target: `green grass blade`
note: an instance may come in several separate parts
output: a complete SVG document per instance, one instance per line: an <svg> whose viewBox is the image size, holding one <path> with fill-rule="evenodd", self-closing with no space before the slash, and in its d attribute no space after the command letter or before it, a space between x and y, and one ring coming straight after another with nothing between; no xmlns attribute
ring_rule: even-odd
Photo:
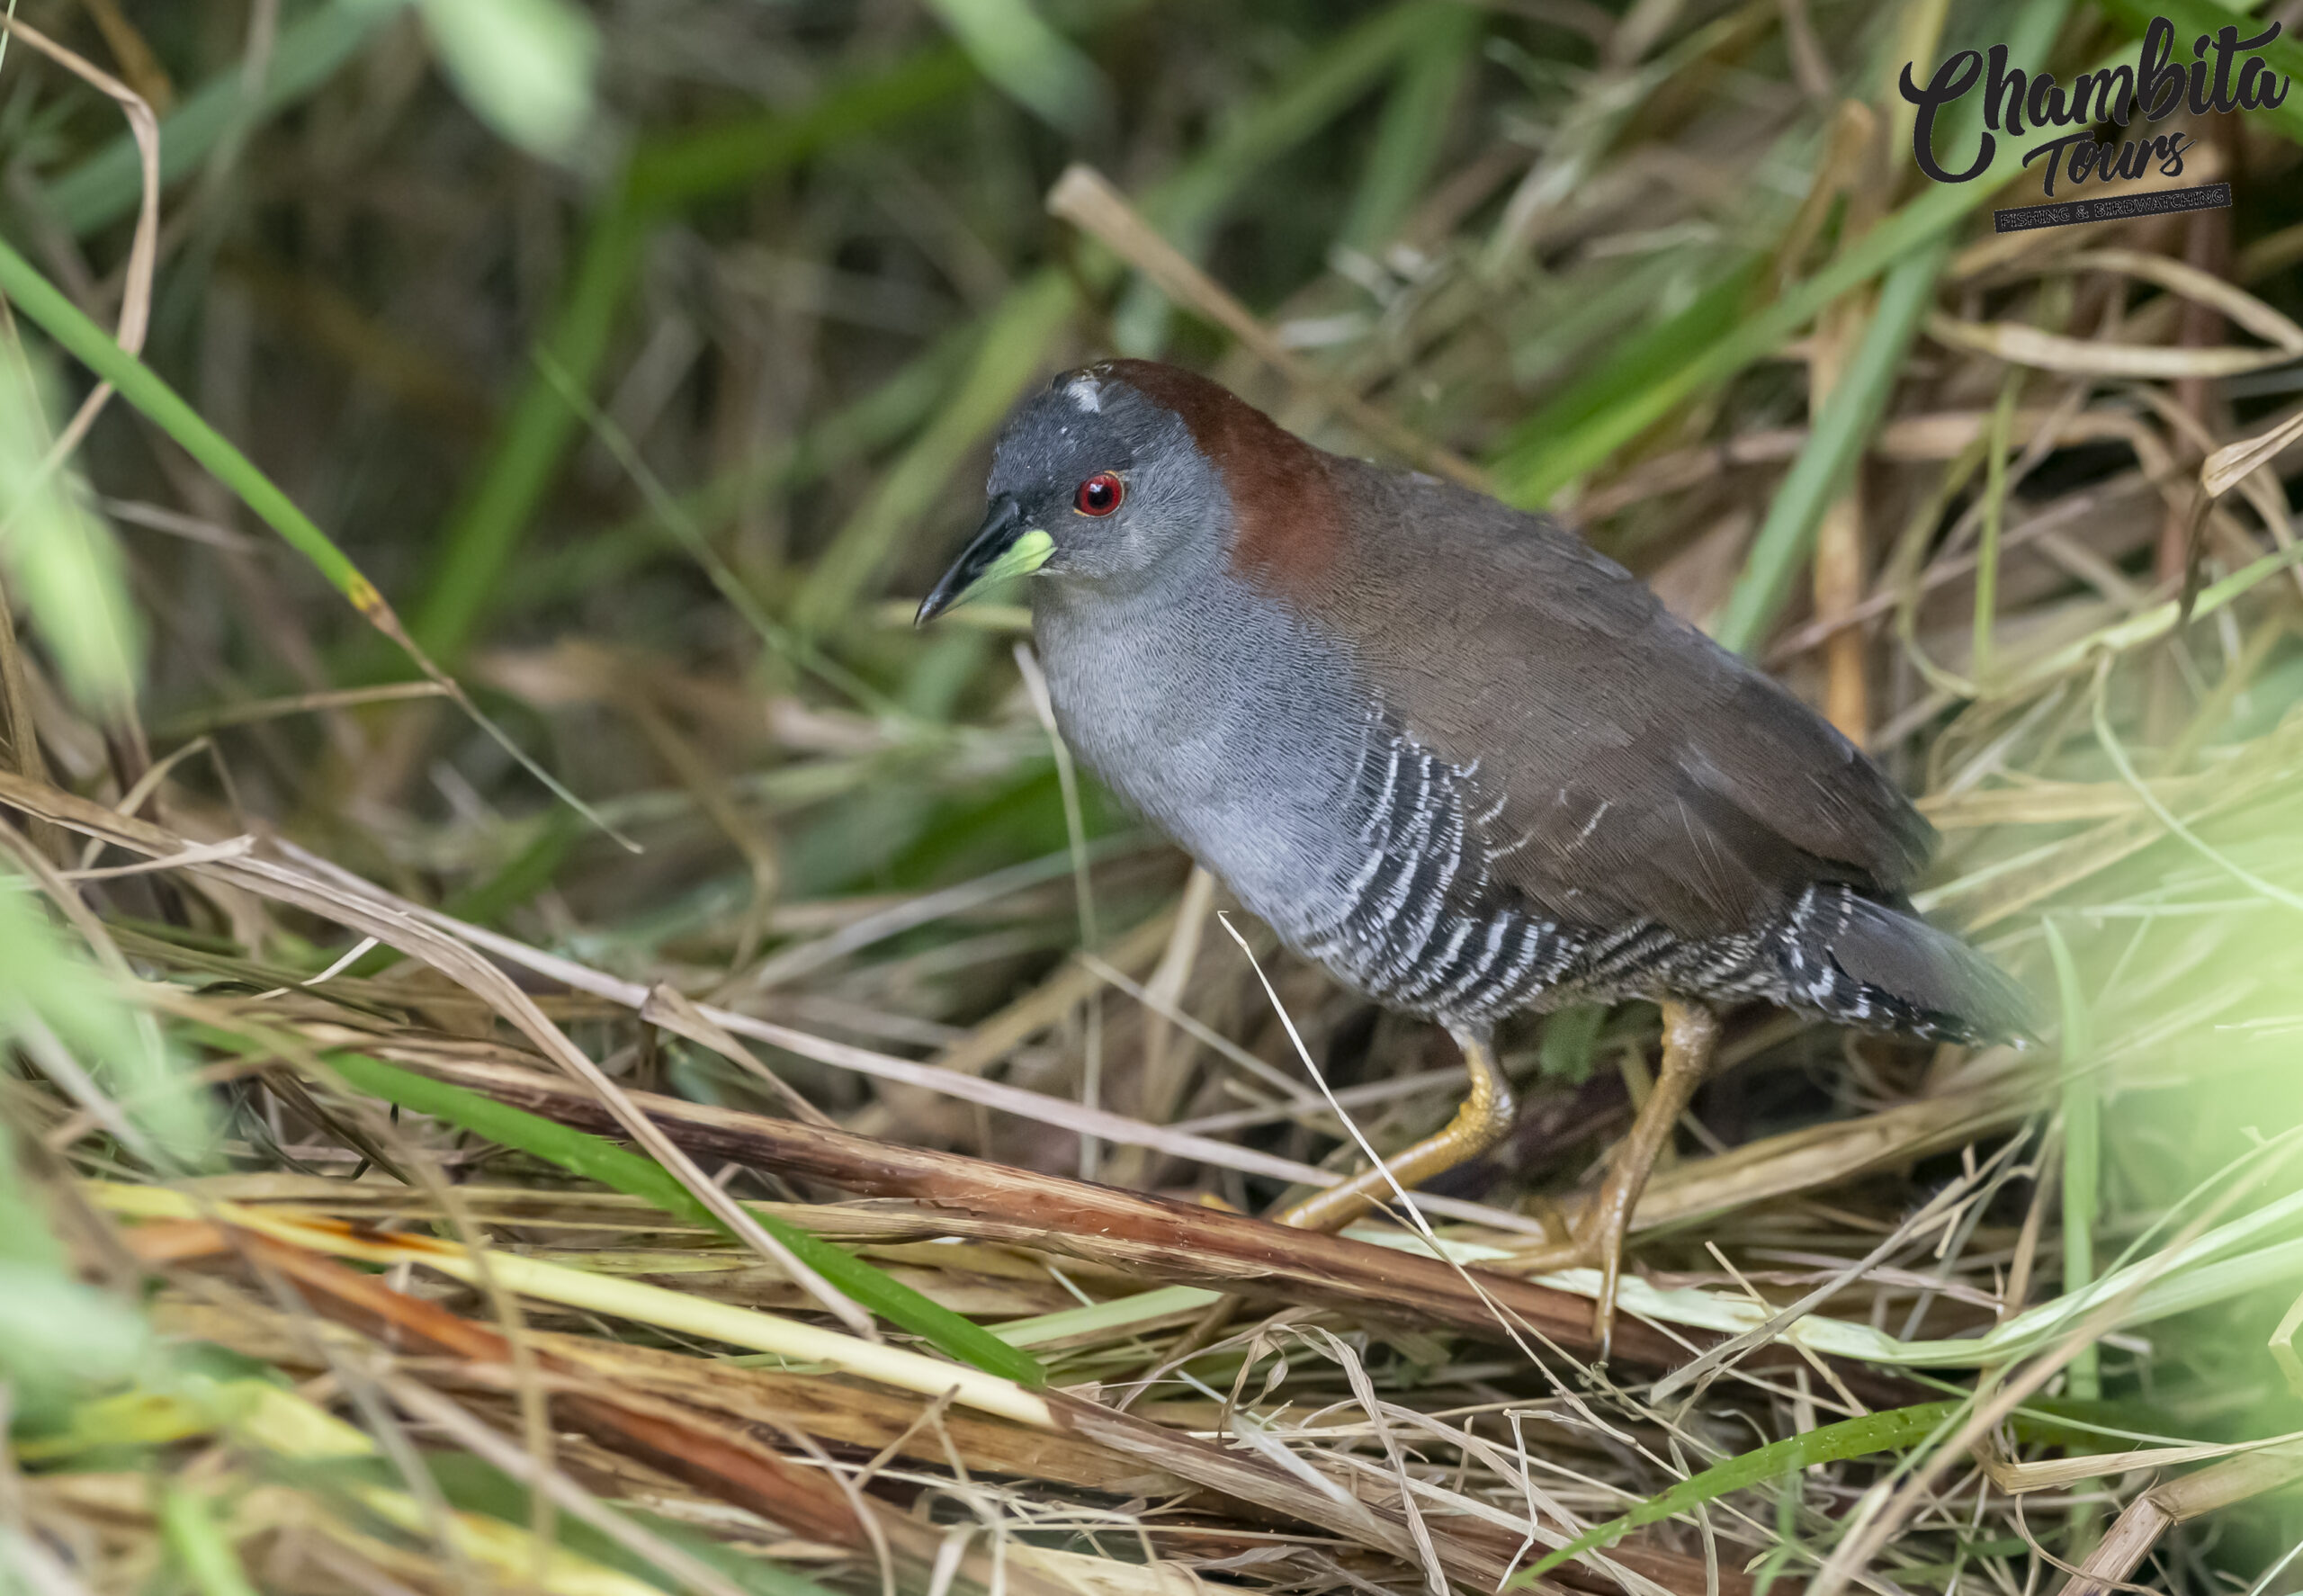
<svg viewBox="0 0 2303 1596"><path fill-rule="evenodd" d="M1091 1333L1118 1336L1129 1328L1203 1308L1217 1300L1222 1293L1203 1287L1166 1286L1109 1300L1002 1323L994 1333L1009 1346L1026 1347Z"/></svg>
<svg viewBox="0 0 2303 1596"><path fill-rule="evenodd" d="M500 136L540 158L566 159L594 115L596 75L601 49L600 31L588 14L566 0L422 0L420 12L436 58L473 113Z"/></svg>
<svg viewBox="0 0 2303 1596"><path fill-rule="evenodd" d="M819 480L836 466L877 454L925 425L981 340L981 327L972 323L946 334L865 396L812 423L797 435L733 465L709 481L674 498L672 507L689 530L711 539L732 523L753 497L796 490ZM523 562L523 580L497 599L495 614L501 619L613 587L640 565L668 550L689 551L689 537L663 507L652 503L628 519L560 548L534 551Z"/></svg>
<svg viewBox="0 0 2303 1596"><path fill-rule="evenodd" d="M1570 1560L1612 1545L1634 1529L1671 1517L1734 1492L1817 1465L1911 1446L1936 1433L1966 1407L1964 1403L1937 1402L1881 1412L1804 1432L1730 1459L1691 1476L1617 1518L1590 1529L1513 1577L1512 1586L1522 1587Z"/></svg>
<svg viewBox="0 0 2303 1596"><path fill-rule="evenodd" d="M452 665L465 652L492 603L528 525L581 423L539 370L529 374L507 414L487 464L443 529L435 564L412 619L413 635L435 658ZM602 362L653 223L620 193L594 215L564 297L540 352L578 383L588 383Z"/></svg>
<svg viewBox="0 0 2303 1596"><path fill-rule="evenodd" d="M651 139L633 153L626 182L631 198L642 207L667 211L784 170L824 148L847 146L904 117L924 112L964 91L975 79L964 57L956 49L937 46L831 87L810 105L796 111L766 111Z"/></svg>
<svg viewBox="0 0 2303 1596"><path fill-rule="evenodd" d="M2100 1083L2093 1067L2092 1018L2076 965L2057 916L2050 914L2040 922L2057 976L2061 1021L2063 1164L2062 1172L2063 1289L2066 1296L2085 1290L2096 1278L2093 1246L2101 1201L2101 1128ZM2065 1394L2075 1403L2094 1403L2102 1396L2100 1349L2092 1342L2077 1350L2067 1366ZM2075 1482L2069 1513L2072 1554L2093 1543L2101 1504L2087 1499L2101 1482ZM2003 438L1994 445L2003 452Z"/></svg>
<svg viewBox="0 0 2303 1596"><path fill-rule="evenodd" d="M987 80L1052 127L1077 138L1091 138L1107 128L1111 88L1096 64L1044 19L1029 0L927 0L927 8L944 23Z"/></svg>
<svg viewBox="0 0 2303 1596"><path fill-rule="evenodd" d="M190 1486L170 1481L162 1489L159 1520L163 1536L180 1569L201 1596L255 1596L233 1546L212 1512L207 1497Z"/></svg>
<svg viewBox="0 0 2303 1596"><path fill-rule="evenodd" d="M811 672L826 685L845 695L863 712L891 722L901 718L902 709L870 683L826 656L779 623L657 478L630 437L594 404L588 395L544 355L538 357L545 376L650 504L660 524L669 528L727 604L749 625L760 641L796 668Z"/></svg>
<svg viewBox="0 0 2303 1596"><path fill-rule="evenodd" d="M1456 7L1447 0L1406 0L1349 28L1293 70L1269 96L1235 117L1183 170L1142 196L1143 215L1189 257L1199 259L1241 187L1252 174L1330 124L1370 89L1402 54ZM1122 353L1155 355L1163 345L1172 307L1149 281L1137 281L1114 315L1115 337ZM1111 258L1096 251L1099 281L1114 280Z"/></svg>
<svg viewBox="0 0 2303 1596"><path fill-rule="evenodd" d="M372 621L388 611L378 589L289 497L147 365L121 347L111 334L87 317L13 247L0 240L0 290L31 319L182 446L199 464L231 489L276 533L304 556L339 593Z"/></svg>
<svg viewBox="0 0 2303 1596"><path fill-rule="evenodd" d="M1724 647L1748 654L1762 641L1811 551L1822 516L1844 486L1883 412L1949 253L1949 237L1939 237L1891 268L1855 356L1813 424L1810 436L1776 495L1719 618L1716 635Z"/></svg>
<svg viewBox="0 0 2303 1596"><path fill-rule="evenodd" d="M1675 315L1629 334L1605 359L1592 363L1584 375L1567 384L1539 409L1512 428L1491 455L1490 468L1501 497L1520 507L1538 507L1596 462L1582 434L1686 363L1688 350L1713 345L1743 319L1768 257L1756 252L1741 259Z"/></svg>
<svg viewBox="0 0 2303 1596"><path fill-rule="evenodd" d="M77 474L54 459L52 362L19 345L0 373L0 563L13 595L37 625L67 692L76 702L114 724L132 706L146 658L144 619L130 594L126 561L111 526L94 514Z"/></svg>
<svg viewBox="0 0 2303 1596"><path fill-rule="evenodd" d="M2021 387L2021 371L2012 368L2004 378L1990 426L1985 461L1986 479L1977 562L1970 658L1967 674L1971 681L1984 682L1990 670L1998 607L1997 594L2002 538L2008 488L2007 467L2013 416Z"/></svg>
<svg viewBox="0 0 2303 1596"><path fill-rule="evenodd" d="M691 1224L721 1229L708 1209L659 1165L600 1138L448 1083L440 1082L362 1054L331 1053L327 1061L354 1088L409 1109L435 1116L647 1202ZM759 1223L794 1255L860 1305L964 1363L1036 1389L1047 1378L1037 1359L870 1265L772 1215L755 1211Z"/></svg>
<svg viewBox="0 0 2303 1596"><path fill-rule="evenodd" d="M1480 11L1467 6L1433 17L1429 34L1411 49L1387 99L1367 167L1340 234L1340 241L1360 250L1377 249L1392 238L1424 196L1485 28Z"/></svg>
<svg viewBox="0 0 2303 1596"><path fill-rule="evenodd" d="M1143 214L1190 254L1236 196L1245 178L1321 130L1359 99L1403 50L1427 36L1442 17L1456 9L1450 0L1407 0L1367 18L1296 66L1268 96L1237 115L1178 175L1153 188L1141 202Z"/></svg>

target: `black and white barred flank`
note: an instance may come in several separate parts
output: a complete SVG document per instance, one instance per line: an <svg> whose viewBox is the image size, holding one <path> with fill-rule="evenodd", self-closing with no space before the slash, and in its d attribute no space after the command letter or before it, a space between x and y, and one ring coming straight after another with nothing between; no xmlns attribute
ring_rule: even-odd
<svg viewBox="0 0 2303 1596"><path fill-rule="evenodd" d="M1376 722L1345 816L1360 854L1316 901L1273 918L1293 946L1380 1002L1456 1025L1482 1027L1517 1010L1668 995L1725 1003L1760 1000L1834 1023L1934 1040L1976 1043L2022 1035L2022 996L1982 959L1899 904L1880 901L1845 882L1815 881L1770 919L1729 935L1691 938L1652 919L1600 927L1537 906L1493 869L1527 839L1493 839L1488 829L1505 805L1500 800L1478 809L1477 762L1461 768ZM1588 838L1605 805L1574 842Z"/></svg>

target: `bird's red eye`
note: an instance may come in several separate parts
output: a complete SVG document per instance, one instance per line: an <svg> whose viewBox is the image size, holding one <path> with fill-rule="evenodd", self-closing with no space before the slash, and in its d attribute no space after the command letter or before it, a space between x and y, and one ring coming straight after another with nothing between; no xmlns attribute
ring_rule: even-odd
<svg viewBox="0 0 2303 1596"><path fill-rule="evenodd" d="M1081 482L1075 496L1075 506L1081 514L1098 517L1109 515L1119 507L1124 497L1123 483L1114 472L1101 472Z"/></svg>

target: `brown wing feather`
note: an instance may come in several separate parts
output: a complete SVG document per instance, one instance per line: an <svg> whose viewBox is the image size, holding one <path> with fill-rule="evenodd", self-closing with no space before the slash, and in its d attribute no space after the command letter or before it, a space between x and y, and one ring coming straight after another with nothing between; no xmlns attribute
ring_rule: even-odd
<svg viewBox="0 0 2303 1596"><path fill-rule="evenodd" d="M1731 935L1768 919L1814 881L1843 881L1889 898L1899 895L1930 853L1933 831L1872 763L1802 702L1665 611L1647 587L1556 525L1450 486L1330 456L1325 463L1349 516L1333 561L1289 593L1348 641L1379 693L1411 734L1461 767L1478 761L1474 785L1493 811L1484 828L1495 874L1555 915L1598 925L1652 918L1684 936Z"/></svg>

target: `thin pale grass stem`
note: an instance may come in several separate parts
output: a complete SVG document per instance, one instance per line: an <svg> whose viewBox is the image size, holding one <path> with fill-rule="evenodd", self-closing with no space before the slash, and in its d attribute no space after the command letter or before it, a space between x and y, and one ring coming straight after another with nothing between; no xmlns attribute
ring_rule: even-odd
<svg viewBox="0 0 2303 1596"><path fill-rule="evenodd" d="M1071 753L1058 724L1048 684L1028 643L1018 640L1012 653L1035 714L1046 734L1056 767L1071 860L1081 949L1091 947L1100 942L1078 776ZM1102 1004L1091 1001L1086 1006L1084 1051L1080 1086L1082 1107L1091 1111L1100 1110L1103 1065ZM1083 1134L1079 1142L1080 1179L1095 1180L1101 1162L1101 1145L1095 1137Z"/></svg>
<svg viewBox="0 0 2303 1596"><path fill-rule="evenodd" d="M751 1310L515 1254L493 1254L489 1263L508 1289L538 1298L784 1357L800 1364L820 1363L931 1397L955 1388L962 1404L1044 1430L1053 1425L1045 1400L1010 1380L916 1353ZM166 1188L109 1185L91 1188L92 1196L111 1213L145 1219L193 1217L209 1208L223 1222L306 1251L388 1264L412 1262L459 1279L477 1278L470 1249L419 1236L364 1240L334 1224L278 1208L263 1209L221 1201L200 1204Z"/></svg>

